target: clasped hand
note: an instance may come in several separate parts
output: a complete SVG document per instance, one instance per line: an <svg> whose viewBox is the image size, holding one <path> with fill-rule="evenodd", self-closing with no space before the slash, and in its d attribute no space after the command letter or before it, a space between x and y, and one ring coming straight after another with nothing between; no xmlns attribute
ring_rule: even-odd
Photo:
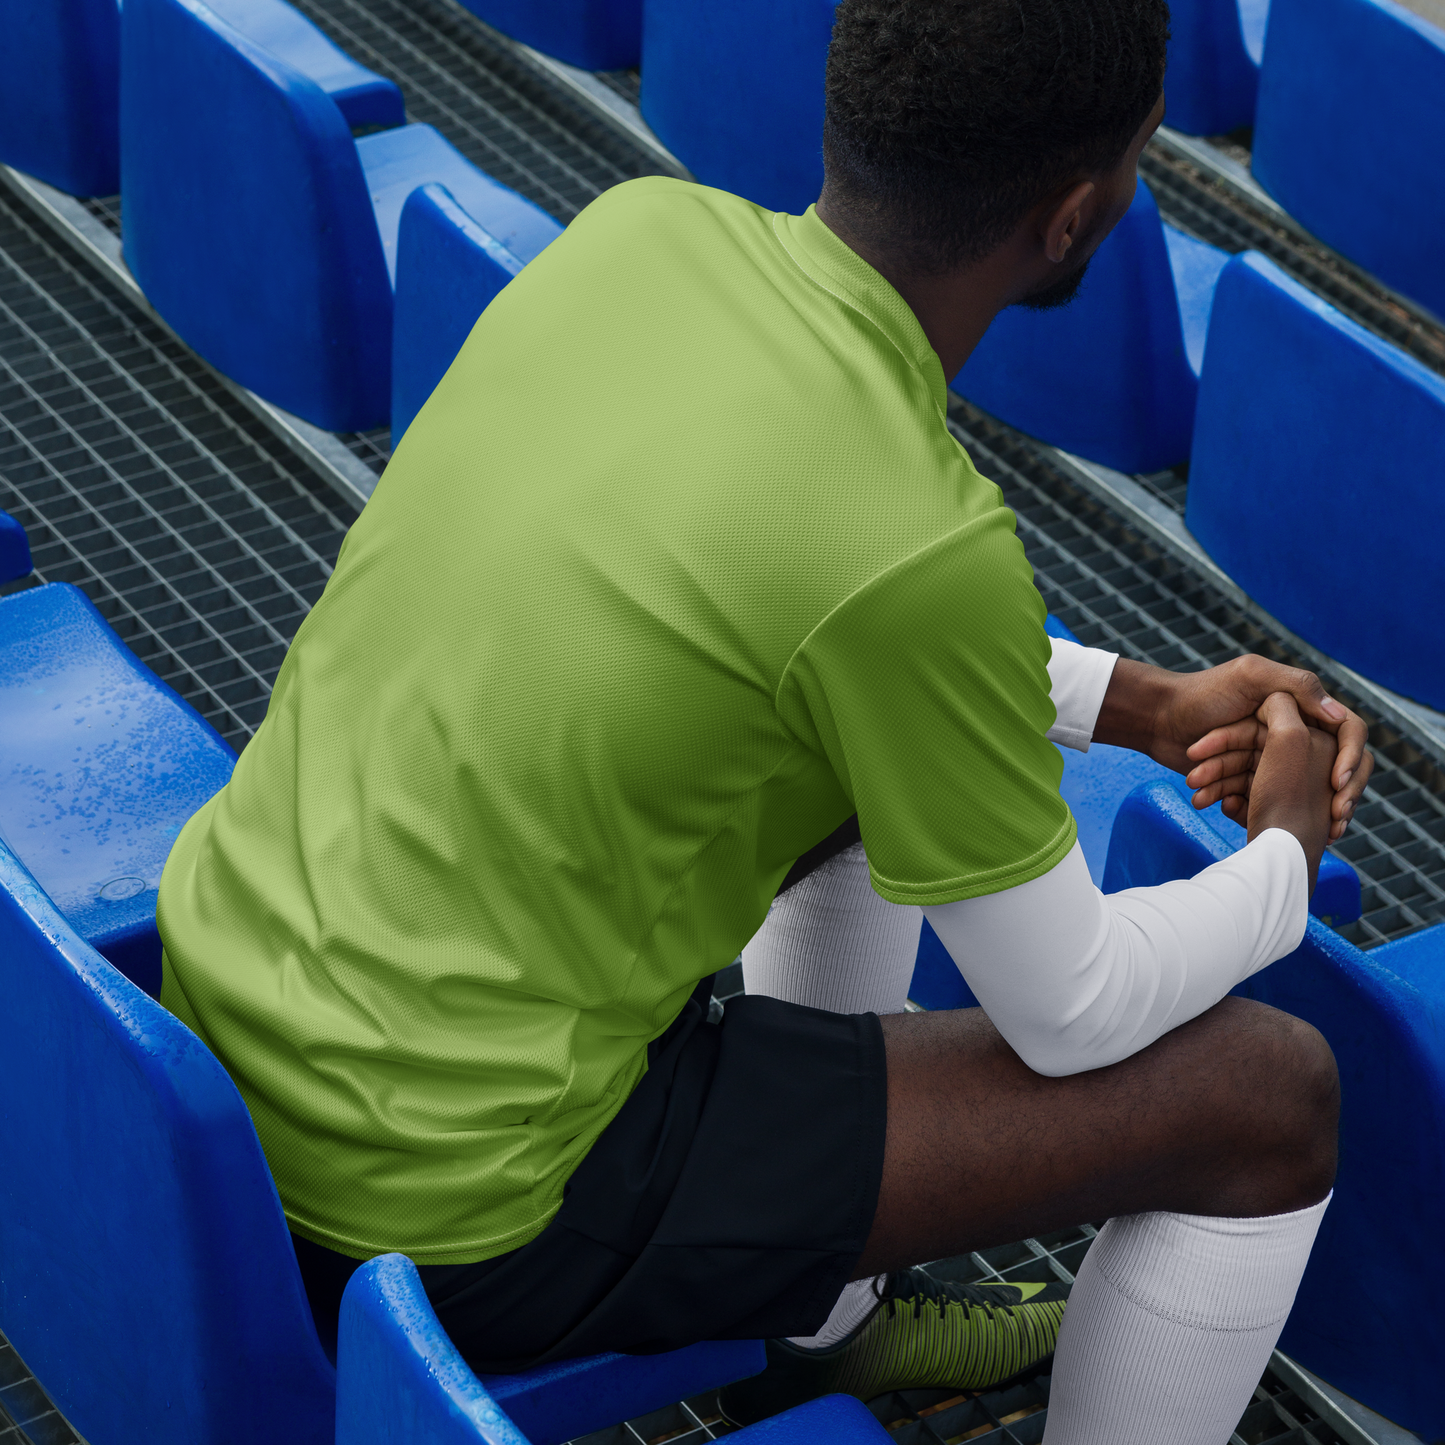
<svg viewBox="0 0 1445 1445"><path fill-rule="evenodd" d="M1329 762L1328 838L1332 841L1342 837L1373 770L1364 721L1327 694L1316 675L1254 655L1248 655L1197 673L1176 673L1121 658L1116 665L1095 732L1096 740L1131 747L1185 775L1197 809L1222 800L1225 814L1256 833L1264 819L1251 817L1267 799L1270 826L1286 826L1273 817L1292 793L1323 788L1324 763ZM1272 726L1280 736L1269 768L1264 766ZM1298 805L1318 807L1324 799L1301 797Z"/></svg>

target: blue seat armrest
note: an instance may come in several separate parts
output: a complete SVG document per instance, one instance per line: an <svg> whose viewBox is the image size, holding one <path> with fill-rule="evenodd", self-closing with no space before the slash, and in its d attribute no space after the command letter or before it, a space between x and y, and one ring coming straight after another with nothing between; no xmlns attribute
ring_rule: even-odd
<svg viewBox="0 0 1445 1445"><path fill-rule="evenodd" d="M476 1377L444 1332L426 1296L414 1263L402 1254L376 1256L354 1272L343 1297L338 1338L337 1445L360 1445L402 1438L424 1445L453 1445L484 1440L489 1445L553 1445L760 1371L766 1362L762 1341L706 1342L666 1354L642 1356L608 1355L562 1362L515 1375Z"/></svg>
<svg viewBox="0 0 1445 1445"><path fill-rule="evenodd" d="M445 187L460 208L525 265L562 231L557 222L520 194L497 182L466 159L430 125L414 124L358 139L357 148L379 228L388 269L395 287L398 241L402 211L412 190L432 182Z"/></svg>
<svg viewBox="0 0 1445 1445"><path fill-rule="evenodd" d="M308 77L335 102L352 129L399 126L405 124L405 108L401 90L392 82L358 64L301 13L283 0L206 0L210 9L256 44Z"/></svg>
<svg viewBox="0 0 1445 1445"><path fill-rule="evenodd" d="M491 1395L534 1445L555 1445L717 1387L762 1372L767 1362L762 1340L706 1341L663 1354L645 1355L610 1354L560 1362L515 1375L480 1377Z"/></svg>

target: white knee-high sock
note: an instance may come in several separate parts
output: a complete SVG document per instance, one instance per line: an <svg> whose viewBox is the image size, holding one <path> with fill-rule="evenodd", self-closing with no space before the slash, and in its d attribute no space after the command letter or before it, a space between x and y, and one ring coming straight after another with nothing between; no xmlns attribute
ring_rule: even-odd
<svg viewBox="0 0 1445 1445"><path fill-rule="evenodd" d="M1170 1213L1153 1213L1110 1219L1088 1252L1066 1306L1054 1366L1044 1445L1226 1445L1261 1376L1292 1304L1328 1199L1299 1212L1258 1218L1232 1219Z"/></svg>
<svg viewBox="0 0 1445 1445"><path fill-rule="evenodd" d="M791 1337L789 1343L807 1349L825 1349L840 1342L866 1321L879 1304L879 1297L874 1285L885 1277L881 1275L852 1281L845 1285L827 1320L816 1335L808 1337Z"/></svg>
<svg viewBox="0 0 1445 1445"><path fill-rule="evenodd" d="M765 923L742 951L745 991L835 1012L903 1012L916 958L922 921L921 908L891 904L871 888L865 851L861 842L833 857L777 899Z"/></svg>

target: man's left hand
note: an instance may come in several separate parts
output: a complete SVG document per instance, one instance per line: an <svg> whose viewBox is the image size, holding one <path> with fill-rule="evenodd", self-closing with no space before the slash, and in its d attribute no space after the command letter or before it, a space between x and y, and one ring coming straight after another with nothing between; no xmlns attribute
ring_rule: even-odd
<svg viewBox="0 0 1445 1445"><path fill-rule="evenodd" d="M1205 808L1222 799L1225 814L1247 827L1249 788L1264 745L1268 726L1256 715L1267 697L1280 692L1292 695L1305 722L1335 736L1338 750L1331 776L1335 792L1331 807L1331 841L1342 837L1374 768L1363 720L1328 695L1316 675L1251 654L1200 672L1176 673L1121 658L1115 668L1095 732L1098 741L1132 747L1186 776L1196 808Z"/></svg>

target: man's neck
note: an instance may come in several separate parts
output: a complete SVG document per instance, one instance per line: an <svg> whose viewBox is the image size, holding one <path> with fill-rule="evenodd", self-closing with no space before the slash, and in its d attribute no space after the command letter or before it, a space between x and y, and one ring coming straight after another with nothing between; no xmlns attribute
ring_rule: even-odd
<svg viewBox="0 0 1445 1445"><path fill-rule="evenodd" d="M1000 310L1010 302L1009 288L1014 279L1012 267L1003 253L995 253L966 269L941 275L916 274L899 265L897 260L871 246L848 225L846 218L830 203L826 190L816 205L817 217L846 245L883 276L910 307L941 362L945 378L950 382L967 360Z"/></svg>

